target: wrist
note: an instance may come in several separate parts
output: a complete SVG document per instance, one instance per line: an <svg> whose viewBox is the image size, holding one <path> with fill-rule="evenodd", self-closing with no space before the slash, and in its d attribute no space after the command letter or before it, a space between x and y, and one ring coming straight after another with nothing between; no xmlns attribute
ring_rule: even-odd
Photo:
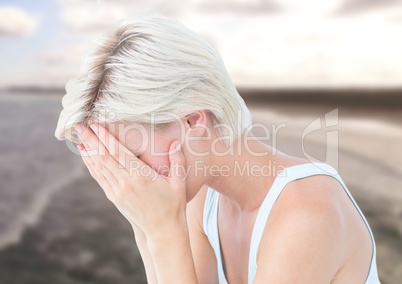
<svg viewBox="0 0 402 284"><path fill-rule="evenodd" d="M162 247L170 246L171 244L176 243L188 238L188 229L186 221L178 220L173 220L170 222L166 223L162 226L153 229L153 230L146 233L147 244L150 250L154 250L158 251Z"/></svg>

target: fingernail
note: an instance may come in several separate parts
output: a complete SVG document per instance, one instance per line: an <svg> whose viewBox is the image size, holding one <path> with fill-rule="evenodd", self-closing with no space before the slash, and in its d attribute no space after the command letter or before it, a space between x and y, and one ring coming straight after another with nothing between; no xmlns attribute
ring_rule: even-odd
<svg viewBox="0 0 402 284"><path fill-rule="evenodd" d="M99 131L98 125L97 124L94 124L90 125L91 128L97 135Z"/></svg>
<svg viewBox="0 0 402 284"><path fill-rule="evenodd" d="M80 151L84 150L84 146L82 144L78 144L77 147Z"/></svg>

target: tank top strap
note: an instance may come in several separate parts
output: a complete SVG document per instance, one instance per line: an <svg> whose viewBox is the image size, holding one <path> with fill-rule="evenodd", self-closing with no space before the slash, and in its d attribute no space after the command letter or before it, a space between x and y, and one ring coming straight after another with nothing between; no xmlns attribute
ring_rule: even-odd
<svg viewBox="0 0 402 284"><path fill-rule="evenodd" d="M337 179L341 184L363 219L370 233L372 239L373 247L375 243L373 235L366 219L341 178L336 170L331 166L327 164L319 162L315 162L311 163L301 164L284 168L277 176L274 181L258 212L254 226L251 239L250 246L248 281L249 284L253 282L257 269L257 251L270 213L274 204L280 195L283 189L289 182L314 175L323 174L331 176ZM376 266L374 269L370 269L370 274L376 273ZM372 261L375 260L375 246L373 249L373 254Z"/></svg>
<svg viewBox="0 0 402 284"><path fill-rule="evenodd" d="M218 222L217 218L218 216L218 212L219 198L220 194L212 188L208 187L204 206L203 219L203 225L204 231L214 251L216 257L217 263L217 267L219 282L221 284L227 284L227 282L224 271L220 244L218 226Z"/></svg>
<svg viewBox="0 0 402 284"><path fill-rule="evenodd" d="M373 254L369 272L365 284L376 284L380 283L378 277L376 262L376 250L374 237L367 221L359 207L343 181L336 170L330 165L323 163L316 162L297 165L284 168L276 177L272 185L258 211L252 233L250 244L248 271L248 283L252 284L254 280L257 269L257 262L256 260L258 248L270 213L274 204L280 195L284 187L290 182L302 178L314 175L323 174L331 176L337 179L343 187L364 221L371 235L373 247ZM203 229L216 255L218 276L220 284L228 284L225 276L221 252L218 227L218 210L220 193L209 187L206 196L203 215Z"/></svg>

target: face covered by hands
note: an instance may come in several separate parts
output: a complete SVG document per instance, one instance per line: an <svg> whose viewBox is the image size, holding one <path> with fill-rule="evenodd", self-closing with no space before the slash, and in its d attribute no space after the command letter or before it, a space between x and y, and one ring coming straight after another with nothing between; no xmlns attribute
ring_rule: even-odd
<svg viewBox="0 0 402 284"><path fill-rule="evenodd" d="M108 199L112 202L131 224L137 226L148 236L157 233L162 227L179 222L185 222L186 196L185 160L178 140L174 140L170 145L168 154L169 158L170 168L166 176L160 174L137 157L101 124L93 124L90 128L82 126L77 127L81 142L78 146L83 160L93 178L97 181L104 191ZM138 173L150 173L144 176ZM134 172L130 167L137 167Z"/></svg>

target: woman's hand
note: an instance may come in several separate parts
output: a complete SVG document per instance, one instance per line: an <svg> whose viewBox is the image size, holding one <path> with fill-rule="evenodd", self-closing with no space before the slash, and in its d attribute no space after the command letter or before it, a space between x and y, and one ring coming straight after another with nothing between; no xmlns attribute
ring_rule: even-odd
<svg viewBox="0 0 402 284"><path fill-rule="evenodd" d="M185 160L178 141L174 141L170 146L169 154L170 166L169 177L161 176L153 169L136 157L103 126L99 124L95 124L88 128L81 126L77 128L82 144L78 145L83 160L92 176L100 185L108 198L128 220L134 226L138 226L145 234L147 238L166 231L169 227L186 226L186 187L184 166ZM147 173L141 176L140 173Z"/></svg>

